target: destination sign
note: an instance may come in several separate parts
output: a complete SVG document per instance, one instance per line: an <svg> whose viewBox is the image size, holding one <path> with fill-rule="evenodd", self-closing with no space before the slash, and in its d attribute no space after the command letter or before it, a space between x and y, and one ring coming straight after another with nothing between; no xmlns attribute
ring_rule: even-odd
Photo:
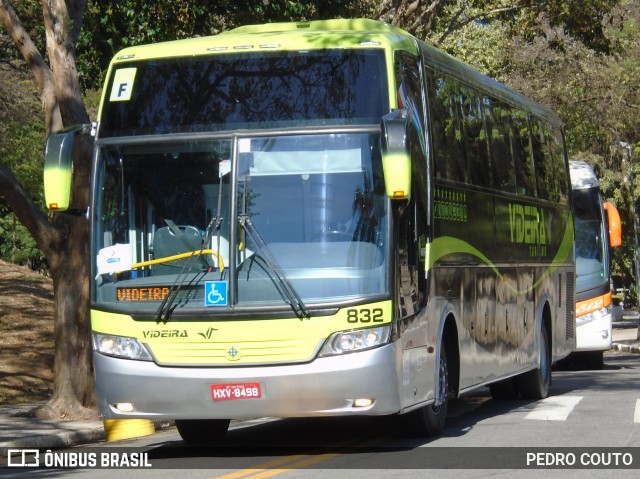
<svg viewBox="0 0 640 479"><path fill-rule="evenodd" d="M117 301L135 302L146 301L162 301L169 295L170 287L166 286L156 286L154 287L145 287L123 288L117 288Z"/></svg>

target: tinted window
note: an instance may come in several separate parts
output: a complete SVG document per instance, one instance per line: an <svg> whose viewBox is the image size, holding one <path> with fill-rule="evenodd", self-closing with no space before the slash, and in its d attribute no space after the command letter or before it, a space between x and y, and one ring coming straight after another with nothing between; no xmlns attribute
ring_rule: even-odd
<svg viewBox="0 0 640 479"><path fill-rule="evenodd" d="M398 88L397 94L399 107L407 109L410 113L409 142L409 146L414 167L413 177L421 184L426 184L427 180L426 175L427 170L426 165L426 140L423 126L424 124L424 107L422 97L422 82L419 73L416 57L403 53L397 58L396 70L398 77L396 81Z"/></svg>
<svg viewBox="0 0 640 479"><path fill-rule="evenodd" d="M491 157L491 168L493 179L493 187L502 191L515 193L515 178L514 165L512 159L513 142L511 137L510 124L511 116L513 113L512 109L509 105L494 99L491 100L487 99L485 107L485 113L488 133L489 145L489 149Z"/></svg>
<svg viewBox="0 0 640 479"><path fill-rule="evenodd" d="M560 129L548 126L546 135L550 160L552 164L553 176L553 199L557 201L568 202L569 182L565 165L565 160L563 152L563 136Z"/></svg>
<svg viewBox="0 0 640 479"><path fill-rule="evenodd" d="M518 194L532 196L536 196L536 180L531 149L531 141L529 129L529 124L525 113L514 109L512 116L510 125L511 129L510 135L516 176L517 190Z"/></svg>
<svg viewBox="0 0 640 479"><path fill-rule="evenodd" d="M461 94L460 83L455 79L439 74L434 74L431 70L427 70L427 83L429 88L430 106L431 129L435 175L438 178L462 182L466 182L466 154L463 141L463 134L461 122L462 115L460 111L460 98Z"/></svg>
<svg viewBox="0 0 640 479"><path fill-rule="evenodd" d="M107 85L107 93L100 125L100 136L118 136L225 130L229 129L271 127L311 124L349 124L378 123L382 115L388 111L386 70L382 51L366 50L323 50L315 52L277 52L239 55L223 54L201 57L187 57L121 64L115 69Z"/></svg>
<svg viewBox="0 0 640 479"><path fill-rule="evenodd" d="M551 185L553 170L547 148L546 139L543 127L537 119L532 118L530 123L531 129L531 134L532 150L535 168L537 183L537 187L538 197L545 199L552 199L552 185Z"/></svg>
<svg viewBox="0 0 640 479"><path fill-rule="evenodd" d="M489 164L489 154L487 138L487 134L484 123L482 107L485 100L482 94L469 88L463 87L459 98L462 117L462 121L467 151L467 176L471 184L490 187Z"/></svg>

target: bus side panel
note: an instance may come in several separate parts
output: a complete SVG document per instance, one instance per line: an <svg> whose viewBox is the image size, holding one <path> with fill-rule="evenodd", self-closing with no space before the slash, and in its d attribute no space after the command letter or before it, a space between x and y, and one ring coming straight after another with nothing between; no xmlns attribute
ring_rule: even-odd
<svg viewBox="0 0 640 479"><path fill-rule="evenodd" d="M535 268L530 265L526 265L519 268L518 276L519 284L519 290L524 292L517 298L517 312L518 314L517 323L523 327L519 331L518 342L519 346L518 350L517 363L521 366L531 365L532 360L535 356L536 332L536 324L538 320L536 306L536 299L534 286L536 278L540 276L540 272L543 268Z"/></svg>
<svg viewBox="0 0 640 479"><path fill-rule="evenodd" d="M495 350L497 340L495 318L495 292L496 282L495 272L485 264L473 269L475 288L475 316L473 317L472 334L474 341L473 347L467 349L468 357L461 361L461 387L464 387L484 382L495 376L493 369ZM471 302L474 298L468 297L467 303ZM466 366L463 370L462 363Z"/></svg>
<svg viewBox="0 0 640 479"><path fill-rule="evenodd" d="M513 267L501 267L502 280L496 282L496 313L495 317L496 333L496 376L503 376L508 375L521 367L517 360L518 348L522 346L518 341L523 325L518 322L517 314L518 298L522 296L517 288L518 282L518 267Z"/></svg>

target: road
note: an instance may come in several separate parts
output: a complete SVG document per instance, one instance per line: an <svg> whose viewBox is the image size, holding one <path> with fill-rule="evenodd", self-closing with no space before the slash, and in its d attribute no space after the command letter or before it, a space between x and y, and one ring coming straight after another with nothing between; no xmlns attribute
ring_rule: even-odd
<svg viewBox="0 0 640 479"><path fill-rule="evenodd" d="M368 477L367 479L427 477L437 474L438 478L483 477L616 477L636 477L640 466L640 356L612 351L606 354L604 370L555 370L550 396L542 401L498 401L490 399L486 388L470 394L451 404L446 429L441 437L429 440L404 438L390 418L369 418L258 420L250 422L234 423L224 442L214 446L194 448L184 445L174 428L150 436L104 445L89 445L71 449L76 453L115 451L119 453L145 452L152 469L130 469L125 474L130 478L241 479L338 477L345 479ZM111 469L78 469L58 471L44 469L23 471L18 475L4 474L8 477L37 477L110 478L122 471ZM538 459L571 462L572 455L577 464L611 460L622 465L630 459L632 468L545 470L532 468ZM544 456L526 456L537 452L552 454ZM525 457L533 461L526 468Z"/></svg>

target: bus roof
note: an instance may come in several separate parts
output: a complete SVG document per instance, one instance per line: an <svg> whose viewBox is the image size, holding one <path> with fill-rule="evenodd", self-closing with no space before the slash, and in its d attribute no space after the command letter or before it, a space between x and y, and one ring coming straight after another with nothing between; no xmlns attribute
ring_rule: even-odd
<svg viewBox="0 0 640 479"><path fill-rule="evenodd" d="M423 41L418 40L407 32L393 25L380 21L363 18L357 19L340 19L271 23L242 26L213 36L201 37L130 47L119 51L112 61L112 65L133 60L140 60L231 53L245 51L309 50L335 48L387 48L388 59L392 61L389 50L396 49L403 50L417 54L419 45L427 64L516 106L523 106L531 113L561 126L562 122L557 114L546 106L538 103L511 89L452 56Z"/></svg>
<svg viewBox="0 0 640 479"><path fill-rule="evenodd" d="M124 49L117 53L112 62L116 63L133 60L204 55L245 51L300 50L335 48L369 48L389 46L410 51L417 52L415 39L406 32L394 26L378 21L367 19L337 19L305 22L273 23L243 26L212 36L193 38L131 47Z"/></svg>
<svg viewBox="0 0 640 479"><path fill-rule="evenodd" d="M590 165L583 161L576 160L572 160L568 163L570 164L570 172L572 187L574 189L588 189L590 188L599 187L599 181L595 173Z"/></svg>

